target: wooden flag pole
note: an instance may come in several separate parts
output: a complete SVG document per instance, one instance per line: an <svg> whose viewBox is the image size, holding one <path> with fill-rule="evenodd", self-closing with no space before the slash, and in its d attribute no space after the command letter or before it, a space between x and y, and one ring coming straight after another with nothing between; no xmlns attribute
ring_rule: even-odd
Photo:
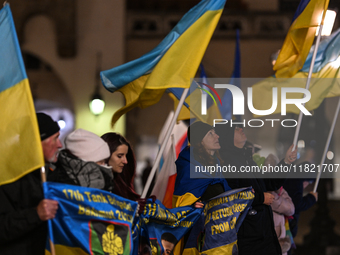
<svg viewBox="0 0 340 255"><path fill-rule="evenodd" d="M175 125L181 109L184 103L186 97L189 90L189 88L185 88L183 92L178 105L175 112L170 124L163 142L159 151L157 155L154 163L146 183L142 193L141 198L145 198L147 193L149 189L157 168L159 164L160 160L173 129Z"/></svg>
<svg viewBox="0 0 340 255"><path fill-rule="evenodd" d="M321 37L321 35L323 27L324 15L321 23L319 31L316 42L313 54L309 71L305 88L306 89L308 90L309 88L310 83L313 71L315 61ZM301 126L302 119L303 113L300 111L298 119L297 127L296 128L293 142L294 146L292 151L294 151L296 147L300 130Z"/></svg>
<svg viewBox="0 0 340 255"><path fill-rule="evenodd" d="M316 192L319 182L321 175L322 169L323 171L323 166L327 152L329 148L330 141L333 134L339 112L340 106L340 96L339 99L337 107L334 115L333 120L328 136L326 144L324 150L322 158L319 166L319 170L317 176L314 187L313 192Z"/></svg>

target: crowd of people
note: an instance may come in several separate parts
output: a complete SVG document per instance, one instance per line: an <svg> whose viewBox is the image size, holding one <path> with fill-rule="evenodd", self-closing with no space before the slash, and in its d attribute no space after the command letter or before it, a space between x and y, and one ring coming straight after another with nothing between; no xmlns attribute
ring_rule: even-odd
<svg viewBox="0 0 340 255"><path fill-rule="evenodd" d="M217 165L221 166L229 164L239 168L246 165L253 166L258 165L253 159L254 150L249 145L245 146L247 138L241 126L216 125L215 128L206 123L198 121L189 126L187 134L190 145L183 149L176 160L177 174L173 198L173 207L193 205L198 208L203 207L208 200L228 190L251 186L254 194L254 200L237 233L237 254L244 255L252 254L257 255L278 255L290 253L294 244L288 233L294 237L297 232L297 223L300 212L307 209L317 201L317 193L313 192L303 197L303 189L305 184L303 180L258 178L250 173L248 178L229 178L217 173L207 178L190 178L190 171L197 166ZM57 182L101 189L131 200L139 202L140 206L139 210L142 214L144 200L135 191L133 186L136 169L136 162L133 150L128 141L122 135L112 132L106 133L100 137L93 133L82 129L77 129L66 137L64 150L59 139L60 130L58 124L49 116L43 113L37 113L37 117L45 163L47 181ZM54 218L58 209L58 202L53 200L45 199L43 193L40 168L14 182L0 186L0 254L44 254L47 234L47 220ZM266 158L265 165L290 165L297 159L297 151L291 146L287 151L285 157L279 162L272 154ZM165 249L166 254L186 254L183 250L187 235L176 243Z"/></svg>

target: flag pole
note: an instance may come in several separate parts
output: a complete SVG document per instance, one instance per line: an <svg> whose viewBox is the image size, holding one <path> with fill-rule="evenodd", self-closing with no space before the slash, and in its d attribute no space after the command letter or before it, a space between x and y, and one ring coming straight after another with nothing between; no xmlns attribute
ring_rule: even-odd
<svg viewBox="0 0 340 255"><path fill-rule="evenodd" d="M323 16L316 42L312 58L311 63L309 70L306 84L305 89L309 90L309 87L313 71L315 61L321 37L321 35L323 27L324 17L325 13L324 12ZM292 151L294 151L296 147L300 130L301 126L302 119L303 113L300 111L298 119L297 126L295 132L293 143L294 145Z"/></svg>
<svg viewBox="0 0 340 255"><path fill-rule="evenodd" d="M43 165L41 168L40 174L41 172L41 175L42 183L46 182L46 173L45 168ZM56 255L55 250L54 244L51 239L50 237L49 239L49 243L51 251L51 255ZM48 220L48 226L49 228L53 227L51 225L51 220Z"/></svg>
<svg viewBox="0 0 340 255"><path fill-rule="evenodd" d="M163 142L157 155L154 163L146 183L142 193L141 198L145 198L147 193L149 189L157 168L159 164L160 160L173 129L175 125L181 109L184 103L186 97L189 90L189 88L185 88L183 92L178 105L175 112L170 124Z"/></svg>
<svg viewBox="0 0 340 255"><path fill-rule="evenodd" d="M314 187L313 192L316 192L319 182L321 175L322 169L323 169L322 167L324 163L327 152L329 148L330 142L336 123L339 112L340 106L340 96L337 107L337 108L334 115L333 120L328 136L326 144L324 150L322 158L319 166L319 170L317 176Z"/></svg>
<svg viewBox="0 0 340 255"><path fill-rule="evenodd" d="M173 151L173 153L175 156L176 158L176 153L175 142L175 138L173 133L171 136L171 144L172 142L171 147Z"/></svg>

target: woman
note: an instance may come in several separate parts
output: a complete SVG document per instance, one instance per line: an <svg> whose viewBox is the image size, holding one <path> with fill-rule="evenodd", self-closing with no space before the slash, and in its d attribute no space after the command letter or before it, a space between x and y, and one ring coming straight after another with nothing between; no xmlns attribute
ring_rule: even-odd
<svg viewBox="0 0 340 255"><path fill-rule="evenodd" d="M110 151L110 155L111 155L107 161L107 164L112 167L113 175L114 175L113 182L113 193L125 198L132 200L136 200L140 198L140 195L135 192L133 186L135 174L136 164L134 153L128 141L124 137L119 134L112 132L108 132L100 137L108 144Z"/></svg>
<svg viewBox="0 0 340 255"><path fill-rule="evenodd" d="M282 251L275 231L272 210L270 206L274 200L274 196L268 191L277 191L282 185L285 179L260 178L252 172L247 172L246 178L228 178L227 181L231 188L235 189L245 187L252 187L254 191L254 199L252 203L252 209L246 214L245 218L240 227L237 234L239 253L241 255L264 255L268 254L273 255L281 255ZM244 146L247 140L247 138L242 126L232 126L220 124L215 127L216 132L220 137L220 143L221 147L220 152L222 158L225 166L230 166L235 168L237 173L241 173L242 169L255 167L255 169L258 167L252 158L252 150ZM292 151L292 145L287 152L285 157L280 164L287 168L296 158L298 150Z"/></svg>
<svg viewBox="0 0 340 255"><path fill-rule="evenodd" d="M220 165L221 161L219 157L218 151L220 148L219 141L219 137L214 131L213 127L204 122L198 121L189 126L187 134L188 139L191 145L182 150L176 162L177 172L173 200L173 206L176 207L190 205L199 200L202 201L206 201L230 189L230 188L226 180L219 173L213 174L204 172L207 166L213 166ZM190 175L190 170L193 177L201 177L199 178L193 178Z"/></svg>
<svg viewBox="0 0 340 255"><path fill-rule="evenodd" d="M177 174L173 196L173 207L187 206L195 204L195 207L199 207L197 201L201 201L204 202L226 191L230 190L228 183L220 173L211 174L203 171L208 168L206 167L220 165L221 161L220 162L218 151L220 148L219 141L219 137L211 126L206 123L198 121L189 126L187 133L188 139L191 145L182 150L176 162ZM189 238L190 232L178 242L174 250L174 254L182 254L185 241ZM198 247L196 247L195 251L198 255ZM191 248L189 252L195 252ZM201 172L197 171L201 168ZM202 203L200 207L204 207Z"/></svg>

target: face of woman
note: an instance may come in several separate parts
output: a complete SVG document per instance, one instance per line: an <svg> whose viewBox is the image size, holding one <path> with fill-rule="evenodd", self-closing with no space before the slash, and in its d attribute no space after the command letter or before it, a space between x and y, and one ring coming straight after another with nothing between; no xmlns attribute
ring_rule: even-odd
<svg viewBox="0 0 340 255"><path fill-rule="evenodd" d="M124 144L123 144L119 146L115 149L117 150L112 153L108 163L112 168L113 172L120 173L121 173L124 167L128 162L126 156L128 152L128 146Z"/></svg>
<svg viewBox="0 0 340 255"><path fill-rule="evenodd" d="M244 132L242 127L235 127L234 134L234 146L238 147L239 148L243 148L244 145L247 140L247 138Z"/></svg>
<svg viewBox="0 0 340 255"><path fill-rule="evenodd" d="M201 142L204 147L210 155L213 155L215 151L221 148L219 142L219 136L216 134L214 129L211 129L205 136Z"/></svg>

